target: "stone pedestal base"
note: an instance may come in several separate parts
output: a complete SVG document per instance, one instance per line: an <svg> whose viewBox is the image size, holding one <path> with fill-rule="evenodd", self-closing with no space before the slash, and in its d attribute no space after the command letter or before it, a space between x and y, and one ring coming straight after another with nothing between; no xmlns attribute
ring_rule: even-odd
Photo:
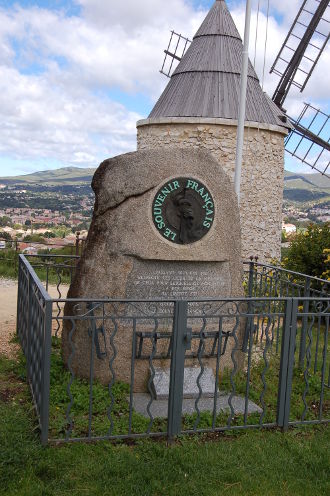
<svg viewBox="0 0 330 496"><path fill-rule="evenodd" d="M154 397L156 400L163 399L168 399L169 395L170 375L170 369L155 368L155 375L151 386ZM183 398L197 398L200 393L197 382L201 372L200 368L189 367L184 369L184 375ZM205 367L202 376L200 377L199 384L202 390L202 397L213 397L215 393L215 380L213 371L211 368Z"/></svg>

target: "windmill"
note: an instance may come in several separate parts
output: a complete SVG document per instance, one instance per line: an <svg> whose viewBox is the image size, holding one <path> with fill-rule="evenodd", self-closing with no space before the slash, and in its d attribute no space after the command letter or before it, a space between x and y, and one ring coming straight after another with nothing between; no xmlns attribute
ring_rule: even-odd
<svg viewBox="0 0 330 496"><path fill-rule="evenodd" d="M329 26L330 22L327 18L329 5L329 0L304 0L276 58L270 72L280 77L275 91L272 100L279 109L286 114L283 106L292 86L303 92L329 40ZM309 103L305 103L303 108L297 119L286 115L281 117L288 120L291 125L291 130L285 141L285 150L294 157L318 172L329 177L328 169L330 165L330 116L325 112ZM168 47L164 50L165 55L162 67L160 72L170 78L177 65L181 60L186 52L191 42L189 39L172 30Z"/></svg>

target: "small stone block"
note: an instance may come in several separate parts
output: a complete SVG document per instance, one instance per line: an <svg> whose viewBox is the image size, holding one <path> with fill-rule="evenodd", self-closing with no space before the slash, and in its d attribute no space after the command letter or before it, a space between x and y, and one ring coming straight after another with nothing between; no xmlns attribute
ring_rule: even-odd
<svg viewBox="0 0 330 496"><path fill-rule="evenodd" d="M136 412L142 415L146 418L150 419L150 415L154 418L168 418L168 400L163 399L159 400L153 400L150 404L151 396L147 393L134 393L133 398L133 407ZM220 392L216 404L216 413L218 414L222 412L230 414L232 406L234 415L241 415L245 413L246 404L245 403L245 397L237 396L232 396L224 392ZM182 415L191 415L197 413L195 399L189 398L183 399L182 410ZM198 409L202 412L204 411L213 412L215 405L214 398L201 398L198 403ZM261 414L263 410L253 402L249 400L247 406L247 414L251 414L256 413Z"/></svg>
<svg viewBox="0 0 330 496"><path fill-rule="evenodd" d="M169 397L170 369L165 369L157 367L155 370L155 375L151 386L154 398L158 400L161 399L166 399ZM186 398L197 398L200 392L197 384L197 380L200 374L201 370L200 368L188 367L184 369L184 374L183 397ZM212 368L206 367L199 381L200 386L202 390L202 397L214 397L215 391L215 380Z"/></svg>

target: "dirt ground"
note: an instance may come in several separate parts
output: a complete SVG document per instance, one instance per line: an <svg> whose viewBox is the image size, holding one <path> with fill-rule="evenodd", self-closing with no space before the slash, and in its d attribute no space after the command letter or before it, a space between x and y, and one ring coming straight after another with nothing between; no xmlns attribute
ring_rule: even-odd
<svg viewBox="0 0 330 496"><path fill-rule="evenodd" d="M16 331L16 321L17 299L17 281L9 279L0 278L0 354L4 354L11 357L15 352L15 345L10 342L12 337ZM55 286L50 286L48 291L50 295L56 297L57 293ZM65 297L68 288L62 288L62 297Z"/></svg>

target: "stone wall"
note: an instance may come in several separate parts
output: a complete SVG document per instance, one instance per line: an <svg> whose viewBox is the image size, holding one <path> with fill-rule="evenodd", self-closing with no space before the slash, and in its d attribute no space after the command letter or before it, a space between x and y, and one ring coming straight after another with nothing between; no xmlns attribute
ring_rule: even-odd
<svg viewBox="0 0 330 496"><path fill-rule="evenodd" d="M269 125L263 125L258 128L258 124L251 123L245 132L242 170L240 207L242 238L242 255L244 259L257 255L260 261L269 261L274 258L279 259L280 255L282 209L284 174L284 138L286 134L285 128ZM169 119L148 119L138 122L137 146L139 150L162 147L207 148L219 162L234 182L236 138L237 122L220 119L196 119L173 118Z"/></svg>

